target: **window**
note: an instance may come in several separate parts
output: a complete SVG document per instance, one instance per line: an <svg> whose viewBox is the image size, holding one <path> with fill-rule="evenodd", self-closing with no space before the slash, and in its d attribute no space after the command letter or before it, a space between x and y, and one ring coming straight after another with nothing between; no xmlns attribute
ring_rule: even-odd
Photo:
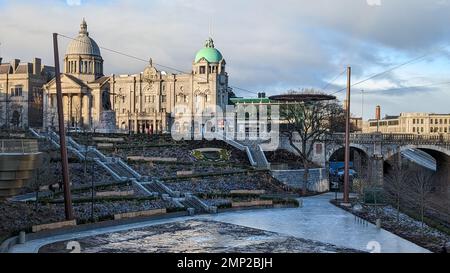
<svg viewBox="0 0 450 273"><path fill-rule="evenodd" d="M421 119L421 124L424 124L424 119Z"/></svg>
<svg viewBox="0 0 450 273"><path fill-rule="evenodd" d="M323 151L322 147L323 148L321 143L317 143L319 144L316 144L316 154L322 154L322 149Z"/></svg>
<svg viewBox="0 0 450 273"><path fill-rule="evenodd" d="M22 86L16 86L12 88L11 89L11 96L22 96Z"/></svg>
<svg viewBox="0 0 450 273"><path fill-rule="evenodd" d="M424 128L422 126L421 128L421 132L423 133L424 132Z"/></svg>
<svg viewBox="0 0 450 273"><path fill-rule="evenodd" d="M205 66L200 66L200 72L198 73L203 74L207 73L206 72L206 70Z"/></svg>
<svg viewBox="0 0 450 273"><path fill-rule="evenodd" d="M416 128L414 126L413 128L413 132L416 132Z"/></svg>
<svg viewBox="0 0 450 273"><path fill-rule="evenodd" d="M430 122L430 124L433 124L433 119L431 119Z"/></svg>
<svg viewBox="0 0 450 273"><path fill-rule="evenodd" d="M416 122L415 118L414 120L413 118L413 124L417 123Z"/></svg>
<svg viewBox="0 0 450 273"><path fill-rule="evenodd" d="M162 95L161 98L161 102L164 103L166 102L166 95Z"/></svg>
<svg viewBox="0 0 450 273"><path fill-rule="evenodd" d="M443 120L441 118L439 121L439 124L443 124Z"/></svg>

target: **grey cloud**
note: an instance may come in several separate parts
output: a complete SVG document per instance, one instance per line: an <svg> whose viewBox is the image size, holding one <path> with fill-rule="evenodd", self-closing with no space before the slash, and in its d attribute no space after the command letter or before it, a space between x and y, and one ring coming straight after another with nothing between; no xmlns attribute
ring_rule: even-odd
<svg viewBox="0 0 450 273"><path fill-rule="evenodd" d="M213 39L227 61L231 84L255 91L265 91L269 93L279 93L291 88L312 87L319 88L348 65L352 65L355 80L397 64L396 60L389 59L383 53L390 51L402 53L412 57L420 55L441 45L449 39L448 16L450 9L449 1L435 0L412 0L382 1L382 7L367 6L366 0L267 1L255 0L206 1L201 0L145 1L132 0L124 1L82 1L82 5L69 7L62 1L38 1L11 1L3 7L3 20L7 25L0 29L3 59L20 58L28 61L35 56L42 57L47 64L52 64L51 32L57 32L72 36L76 36L82 16L86 17L92 37L102 46L125 52L146 59L152 57L154 62L189 71L196 51L201 48L208 35L209 23L213 22ZM141 71L146 64L142 62L123 57L103 50L106 73L135 73ZM379 78L401 86L408 86L394 72ZM68 42L63 38L60 42L62 55ZM328 87L329 91L340 89L340 85L336 83ZM387 101L380 96L373 96L379 103ZM250 95L237 90L238 95Z"/></svg>

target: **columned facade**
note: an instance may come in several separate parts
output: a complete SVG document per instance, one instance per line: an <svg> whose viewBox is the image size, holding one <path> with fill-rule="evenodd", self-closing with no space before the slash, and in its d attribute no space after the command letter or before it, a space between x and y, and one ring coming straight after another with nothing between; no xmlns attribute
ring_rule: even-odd
<svg viewBox="0 0 450 273"><path fill-rule="evenodd" d="M119 75L103 76L103 60L98 45L89 35L86 21L82 20L79 33L68 45L64 59L64 72L61 76L65 126L97 131L104 129L105 124L109 124L108 129L147 134L169 132L174 122L174 116L181 116L187 120L175 125L182 130L191 130L193 116L205 113L216 113L219 107L225 110L228 100L228 76L225 69L226 63L221 53L214 46L213 40L209 38L195 56L190 73L176 74L169 73L156 69L151 59L142 72L132 75ZM55 81L53 80L45 86L44 110L45 122L44 126L57 127L56 111L56 88ZM202 130L206 123L202 119L196 130Z"/></svg>

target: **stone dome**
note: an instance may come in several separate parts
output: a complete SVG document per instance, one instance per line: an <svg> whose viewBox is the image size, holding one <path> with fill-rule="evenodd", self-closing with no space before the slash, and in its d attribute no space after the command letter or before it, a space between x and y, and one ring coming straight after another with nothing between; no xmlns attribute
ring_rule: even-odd
<svg viewBox="0 0 450 273"><path fill-rule="evenodd" d="M207 60L208 62L212 63L216 63L220 62L223 58L223 57L219 50L218 50L214 47L214 43L211 37L206 42L204 48L198 51L196 55L195 60L196 63L202 59L203 58Z"/></svg>
<svg viewBox="0 0 450 273"><path fill-rule="evenodd" d="M78 36L73 39L69 44L66 51L66 55L89 55L101 57L100 49L96 42L91 38L89 37L89 33L87 30L87 24L84 18L80 26L81 28Z"/></svg>

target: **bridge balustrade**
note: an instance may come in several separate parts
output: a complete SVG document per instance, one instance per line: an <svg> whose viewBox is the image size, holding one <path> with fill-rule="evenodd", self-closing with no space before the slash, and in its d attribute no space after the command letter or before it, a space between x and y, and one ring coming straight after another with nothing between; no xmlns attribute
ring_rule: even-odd
<svg viewBox="0 0 450 273"><path fill-rule="evenodd" d="M353 143L367 143L382 142L387 143L406 144L435 144L447 146L450 146L450 135L427 135L405 134L350 134L350 141ZM341 133L335 134L327 138L327 141L344 142L345 138L345 135Z"/></svg>

